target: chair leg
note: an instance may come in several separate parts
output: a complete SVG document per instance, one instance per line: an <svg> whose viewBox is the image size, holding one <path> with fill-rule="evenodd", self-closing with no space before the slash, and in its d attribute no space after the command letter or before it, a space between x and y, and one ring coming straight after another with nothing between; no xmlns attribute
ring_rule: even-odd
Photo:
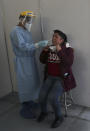
<svg viewBox="0 0 90 131"><path fill-rule="evenodd" d="M73 102L74 104L73 98L71 92L71 91L67 92L64 92L64 101L65 113L65 117L69 116L66 114L68 114L67 111L68 107L72 105ZM69 96L70 103L67 103L67 98L68 100L67 93Z"/></svg>
<svg viewBox="0 0 90 131"><path fill-rule="evenodd" d="M69 93L71 102L74 103L73 96L72 98L71 90Z"/></svg>
<svg viewBox="0 0 90 131"><path fill-rule="evenodd" d="M65 91L64 95L64 99L65 111L65 117L67 117L67 95Z"/></svg>

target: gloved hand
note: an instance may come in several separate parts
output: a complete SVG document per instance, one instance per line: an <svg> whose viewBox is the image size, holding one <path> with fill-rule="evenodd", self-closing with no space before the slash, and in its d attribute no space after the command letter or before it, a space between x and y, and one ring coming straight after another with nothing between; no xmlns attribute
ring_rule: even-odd
<svg viewBox="0 0 90 131"><path fill-rule="evenodd" d="M44 40L39 42L38 41L38 45L42 47L44 47L48 45L48 40Z"/></svg>
<svg viewBox="0 0 90 131"><path fill-rule="evenodd" d="M47 46L48 44L48 40L44 40L42 41L37 42L39 43L35 43L36 48L43 47Z"/></svg>

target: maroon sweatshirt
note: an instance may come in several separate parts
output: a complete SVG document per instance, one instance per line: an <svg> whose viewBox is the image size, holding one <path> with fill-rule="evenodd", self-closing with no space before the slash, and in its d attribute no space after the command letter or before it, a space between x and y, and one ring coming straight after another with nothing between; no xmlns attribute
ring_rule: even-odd
<svg viewBox="0 0 90 131"><path fill-rule="evenodd" d="M69 91L71 89L75 88L76 86L75 78L74 78L71 67L73 63L74 57L74 52L72 48L70 47L66 48L66 45L64 45L60 48L62 48L60 51L56 52L56 56L52 55L51 56L50 58L50 54L53 52L49 51L42 51L40 55L40 59L41 63L46 64L46 68L45 75L46 73L48 77L48 75L58 76L62 78L63 82L63 86L65 90L65 91Z"/></svg>

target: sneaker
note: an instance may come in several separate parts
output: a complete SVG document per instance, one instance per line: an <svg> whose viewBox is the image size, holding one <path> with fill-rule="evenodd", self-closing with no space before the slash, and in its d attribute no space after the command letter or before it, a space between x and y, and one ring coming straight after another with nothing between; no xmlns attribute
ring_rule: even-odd
<svg viewBox="0 0 90 131"><path fill-rule="evenodd" d="M45 118L47 115L47 113L45 113L41 112L37 120L38 122L42 122Z"/></svg>
<svg viewBox="0 0 90 131"><path fill-rule="evenodd" d="M61 116L62 117L56 118L55 119L52 124L51 127L51 128L55 128L59 127L64 120L65 119Z"/></svg>

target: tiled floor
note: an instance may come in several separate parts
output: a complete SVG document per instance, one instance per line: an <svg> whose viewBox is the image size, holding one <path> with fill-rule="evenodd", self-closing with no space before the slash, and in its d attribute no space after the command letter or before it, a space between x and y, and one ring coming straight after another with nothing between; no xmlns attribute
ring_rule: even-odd
<svg viewBox="0 0 90 131"><path fill-rule="evenodd" d="M24 119L21 117L20 117L19 113L20 105L18 101L18 98L16 93L15 93L7 96L2 99L0 99L0 131L51 131L52 129L50 127L51 124L54 116L53 115L51 112L44 122L40 123L37 123L36 120ZM90 131L90 108L83 107L73 105L75 106L70 107L68 111L68 117L64 119L64 121L61 126L52 130L59 131ZM63 108L62 109L63 111ZM64 114L64 111L63 112Z"/></svg>

